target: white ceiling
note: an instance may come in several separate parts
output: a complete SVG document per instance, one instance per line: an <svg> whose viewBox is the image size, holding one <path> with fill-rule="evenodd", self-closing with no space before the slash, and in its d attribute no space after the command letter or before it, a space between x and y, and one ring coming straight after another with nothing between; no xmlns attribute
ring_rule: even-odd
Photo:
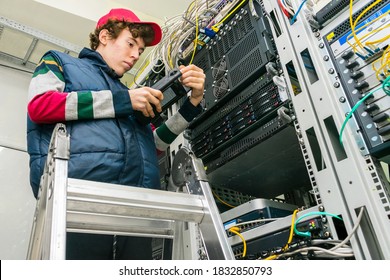
<svg viewBox="0 0 390 280"><path fill-rule="evenodd" d="M49 35L80 47L89 47L89 33L92 32L98 19L112 8L128 8L134 11L142 20L153 21L163 24L165 20L178 14L182 14L193 0L96 0L0 0L0 16ZM9 54L20 58L24 57L31 43L32 37L17 31L7 28L1 32L1 21L0 24L0 52ZM54 46L46 43L40 40L29 60L33 63L37 63L43 53Z"/></svg>
<svg viewBox="0 0 390 280"><path fill-rule="evenodd" d="M161 24L165 19L184 12L187 7L194 0L89 0L0 0L0 15L40 30L76 44L81 44L88 41L88 35L93 29L97 20L112 8L122 7L132 9L142 20L153 20Z"/></svg>

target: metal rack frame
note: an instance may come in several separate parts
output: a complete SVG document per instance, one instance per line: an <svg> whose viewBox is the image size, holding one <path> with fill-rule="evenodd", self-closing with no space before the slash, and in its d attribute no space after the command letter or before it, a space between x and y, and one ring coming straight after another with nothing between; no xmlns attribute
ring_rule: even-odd
<svg viewBox="0 0 390 280"><path fill-rule="evenodd" d="M379 161L369 155L362 155L357 140L361 139L355 122L352 118L346 130L348 137L344 137L344 146L345 156L339 156L344 152L337 146L338 136L327 125L329 120L333 121L338 130L341 126L346 115L350 109L347 104L340 102L345 98L342 88L338 86L338 78L328 54L323 45L321 33L325 34L331 26L326 26L322 31L314 30L305 19L303 13L297 17L297 21L292 25L283 14L275 1L265 0L264 5L266 12L275 14L282 34L273 30L275 40L284 72L288 72L286 66L290 61L294 65L301 88L301 93L291 96L297 119L296 130L301 142L301 147L311 179L317 202L322 203L327 211L341 215L344 221L347 232L351 231L356 222L358 212L361 207L365 208L365 214L359 228L351 242L356 259L390 259L390 204L389 185ZM318 81L311 81L301 57L301 52L309 52L314 66L318 75ZM310 144L309 131L315 133L320 151L322 166L316 166L315 152ZM286 76L291 93L293 91L291 85L292 81ZM337 18L346 16L347 10ZM293 1L298 9L298 1ZM362 5L361 1L355 5Z"/></svg>

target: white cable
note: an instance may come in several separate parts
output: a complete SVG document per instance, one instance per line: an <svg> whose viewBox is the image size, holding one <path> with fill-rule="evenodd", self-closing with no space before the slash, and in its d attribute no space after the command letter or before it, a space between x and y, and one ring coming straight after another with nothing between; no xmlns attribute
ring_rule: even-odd
<svg viewBox="0 0 390 280"><path fill-rule="evenodd" d="M291 256L297 253L303 252L311 250L316 251L320 251L334 256L343 257L351 257L353 256L353 252L351 248L346 248L344 247L354 234L360 224L363 215L364 209L364 207L361 207L357 220L352 230L348 236L342 241L340 242L335 246L329 249L325 249L320 247L315 246L307 247L295 250L292 252L284 253L279 255L278 258L287 256ZM320 242L313 242L318 244ZM329 242L332 240L326 240ZM349 249L346 251L344 250Z"/></svg>
<svg viewBox="0 0 390 280"><path fill-rule="evenodd" d="M174 67L177 67L177 63L180 58L180 53L182 50L183 45L189 38L195 34L195 27L197 16L198 14L198 24L201 25L203 20L208 17L203 16L210 10L210 7L213 7L222 0L213 0L209 1L199 0L194 0L187 8L182 15L178 15L167 20L162 27L163 31L163 40L153 51L151 59L159 59L163 62L167 72Z"/></svg>
<svg viewBox="0 0 390 280"><path fill-rule="evenodd" d="M344 245L349 241L356 231L358 227L359 226L363 215L364 209L364 207L361 207L358 217L357 216L357 221L354 226L352 230L348 236L340 243L334 247L333 247L329 250L335 250L340 247Z"/></svg>
<svg viewBox="0 0 390 280"><path fill-rule="evenodd" d="M326 253L330 255L341 257L352 257L353 255L352 251L347 251L347 253L343 253L346 251L341 249L342 251L343 252L334 251L320 247L314 246L309 246L311 247L307 247L295 250L291 252L279 254L277 258L284 257L286 257L294 255L298 253L312 251L315 253L318 253L315 251L318 251Z"/></svg>
<svg viewBox="0 0 390 280"><path fill-rule="evenodd" d="M180 59L184 44L186 43L190 46L189 40L195 40L194 36L195 32L196 20L198 25L198 30L206 25L214 18L216 13L213 9L216 5L222 3L222 0L193 0L183 13L172 17L166 20L164 24L161 26L163 33L163 37L160 43L155 47L153 49L147 57L148 60L154 63L160 61L165 65L164 69L166 73L178 66L177 64ZM143 69L143 65L147 62L145 60L138 69ZM191 50L191 56L193 50Z"/></svg>

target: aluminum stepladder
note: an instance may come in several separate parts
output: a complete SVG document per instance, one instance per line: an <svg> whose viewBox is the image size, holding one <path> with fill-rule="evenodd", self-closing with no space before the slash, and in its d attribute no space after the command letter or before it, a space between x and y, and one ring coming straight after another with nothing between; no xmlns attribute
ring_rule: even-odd
<svg viewBox="0 0 390 280"><path fill-rule="evenodd" d="M195 256L197 253L183 254L181 230L183 223L196 224L201 236L208 259L218 260L222 259L231 260L235 259L224 229L204 171L203 163L198 159L186 147L179 150L174 159L172 166L172 182L178 189L187 190L183 192L177 192L149 189L68 178L68 163L70 152L70 139L64 124L57 124L53 132L45 168L41 180L29 245L27 259L65 259L66 253L66 232L73 232L167 238L173 239L173 259L181 259L185 256Z"/></svg>

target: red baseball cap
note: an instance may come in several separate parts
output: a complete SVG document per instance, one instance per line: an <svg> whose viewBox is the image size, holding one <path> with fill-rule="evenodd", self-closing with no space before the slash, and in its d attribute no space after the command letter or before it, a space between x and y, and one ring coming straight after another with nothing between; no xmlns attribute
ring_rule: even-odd
<svg viewBox="0 0 390 280"><path fill-rule="evenodd" d="M153 46L157 44L161 41L162 36L162 32L161 28L157 23L151 22L146 22L142 21L131 11L127 9L117 8L115 9L111 9L109 13L101 17L97 23L96 29L97 28L98 28L105 24L106 24L109 19L114 20L123 20L127 22L130 22L140 24L146 24L151 26L154 31L154 38L151 43L148 44L148 46Z"/></svg>

